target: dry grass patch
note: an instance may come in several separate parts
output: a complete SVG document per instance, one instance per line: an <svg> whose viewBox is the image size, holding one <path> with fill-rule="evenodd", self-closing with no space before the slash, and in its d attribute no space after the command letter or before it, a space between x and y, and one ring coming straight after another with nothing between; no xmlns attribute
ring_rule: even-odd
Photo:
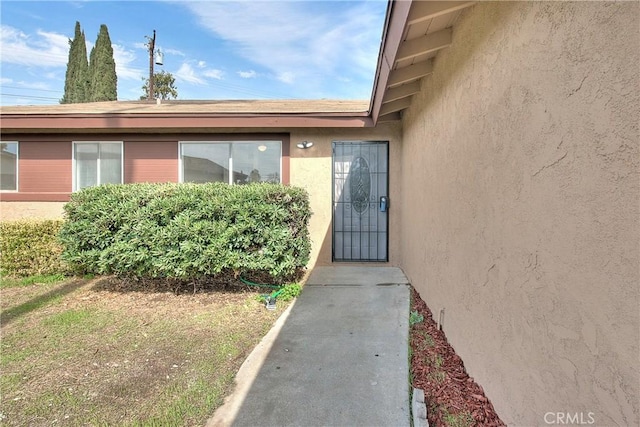
<svg viewBox="0 0 640 427"><path fill-rule="evenodd" d="M235 373L246 356L268 330L285 307L280 305L275 312L266 310L257 300L258 293L244 290L175 294L171 292L144 292L125 289L114 279L75 280L57 283L3 288L1 297L1 410L0 417L3 425L11 426L60 424L65 425L202 425L231 389Z"/></svg>

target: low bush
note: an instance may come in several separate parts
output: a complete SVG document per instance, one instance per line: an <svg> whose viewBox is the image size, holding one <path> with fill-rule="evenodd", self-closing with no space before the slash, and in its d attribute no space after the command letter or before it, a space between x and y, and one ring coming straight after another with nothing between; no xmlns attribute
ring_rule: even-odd
<svg viewBox="0 0 640 427"><path fill-rule="evenodd" d="M60 239L64 246L63 257L78 274L111 274L128 278L196 280L217 275L266 274L275 282L289 281L295 278L308 261L310 249L308 221L311 216L307 192L302 189L275 184L257 184L234 186L219 183L201 184L140 184L106 185L89 188L73 194L70 202L64 206L67 220L60 233Z"/></svg>
<svg viewBox="0 0 640 427"><path fill-rule="evenodd" d="M54 220L0 222L0 262L2 275L22 277L41 275L60 275L65 273L67 269L61 257L62 248L57 239L57 235L63 224L63 220Z"/></svg>
<svg viewBox="0 0 640 427"><path fill-rule="evenodd" d="M293 284L288 284L282 287L277 297L279 300L287 302L299 296L302 290L302 286L296 283L291 283Z"/></svg>

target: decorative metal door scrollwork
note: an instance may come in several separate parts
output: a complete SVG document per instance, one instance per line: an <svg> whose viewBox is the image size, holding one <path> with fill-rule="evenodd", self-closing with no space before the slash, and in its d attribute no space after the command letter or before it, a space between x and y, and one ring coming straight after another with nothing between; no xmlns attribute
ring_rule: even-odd
<svg viewBox="0 0 640 427"><path fill-rule="evenodd" d="M388 142L367 142L359 141L353 142L342 141L333 143L333 190L332 194L333 210L332 236L333 260L338 261L388 261L388 209L378 209L378 202L382 196L386 201L388 197Z"/></svg>
<svg viewBox="0 0 640 427"><path fill-rule="evenodd" d="M369 206L369 199L371 192L371 176L368 162L362 157L358 157L352 162L349 177L350 192L353 208L358 214L363 214Z"/></svg>

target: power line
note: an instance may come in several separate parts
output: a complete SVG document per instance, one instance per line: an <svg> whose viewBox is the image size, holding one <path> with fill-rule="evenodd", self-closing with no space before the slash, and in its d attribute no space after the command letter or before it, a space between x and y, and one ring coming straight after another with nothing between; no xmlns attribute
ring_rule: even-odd
<svg viewBox="0 0 640 427"><path fill-rule="evenodd" d="M0 85L3 88L12 89L25 90L34 91L47 92L58 93L62 93L62 91L58 90L52 90L33 88L12 86Z"/></svg>
<svg viewBox="0 0 640 427"><path fill-rule="evenodd" d="M54 100L58 101L58 98L48 97L33 96L27 95L12 94L4 93L0 93L0 96L4 96L20 98L34 99L43 100Z"/></svg>

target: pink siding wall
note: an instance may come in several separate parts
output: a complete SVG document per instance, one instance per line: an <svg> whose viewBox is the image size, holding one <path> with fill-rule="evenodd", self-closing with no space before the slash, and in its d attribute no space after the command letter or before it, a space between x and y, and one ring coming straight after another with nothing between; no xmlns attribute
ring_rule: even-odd
<svg viewBox="0 0 640 427"><path fill-rule="evenodd" d="M19 142L19 192L38 192L42 193L61 192L71 192L72 186L72 177L71 156L72 146L71 142L51 142L43 143L35 142Z"/></svg>
<svg viewBox="0 0 640 427"><path fill-rule="evenodd" d="M0 200L10 202L33 202L68 201L72 190L72 141L124 141L124 183L147 182L178 182L178 141L253 140L282 140L282 182L287 185L290 181L290 171L289 150L290 138L288 134L160 134L156 135L134 134L74 134L70 135L60 134L47 134L35 135L26 134L22 135L2 135L3 140L19 141L18 192L0 192Z"/></svg>
<svg viewBox="0 0 640 427"><path fill-rule="evenodd" d="M124 148L124 178L126 183L141 182L178 182L178 145L177 141L164 141L160 142L146 141L125 141Z"/></svg>
<svg viewBox="0 0 640 427"><path fill-rule="evenodd" d="M71 141L49 140L45 138L37 138L32 137L25 139L11 138L19 142L18 192L0 193L0 200L7 201L67 201L72 189L72 146Z"/></svg>

